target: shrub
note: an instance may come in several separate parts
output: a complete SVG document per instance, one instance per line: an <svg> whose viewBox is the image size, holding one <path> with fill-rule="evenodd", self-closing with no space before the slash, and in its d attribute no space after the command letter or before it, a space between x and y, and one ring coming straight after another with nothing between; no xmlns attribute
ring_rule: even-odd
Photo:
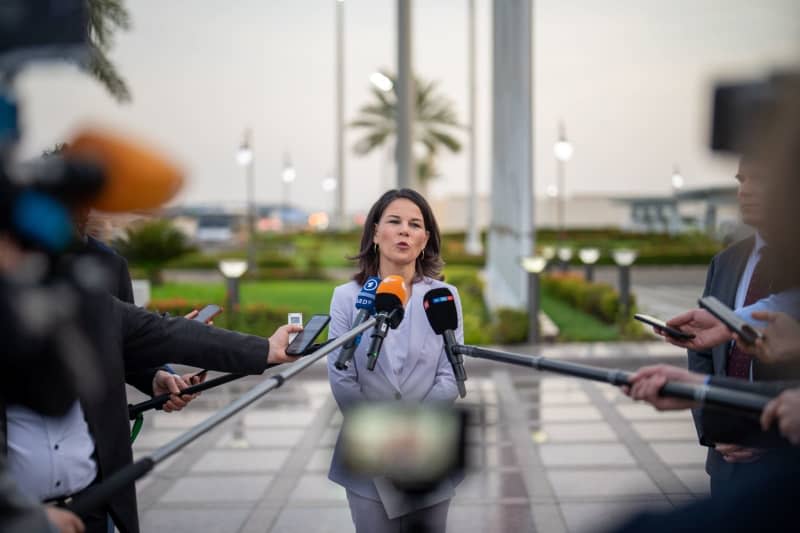
<svg viewBox="0 0 800 533"><path fill-rule="evenodd" d="M507 344L522 343L526 341L528 336L528 312L506 308L499 308L497 312L492 328L492 337L494 342L498 344Z"/></svg>
<svg viewBox="0 0 800 533"><path fill-rule="evenodd" d="M542 277L542 287L555 297L586 313L591 315L608 324L627 323L635 312L635 296L631 293L630 315L626 317L620 316L623 310L618 292L611 285L600 283L591 283L576 274L551 274Z"/></svg>
<svg viewBox="0 0 800 533"><path fill-rule="evenodd" d="M163 220L153 220L130 227L126 232L125 238L115 240L113 244L120 254L128 260L130 264L144 270L152 284L159 284L161 280L161 271L168 262L188 253L194 251L185 234L173 226L171 222Z"/></svg>

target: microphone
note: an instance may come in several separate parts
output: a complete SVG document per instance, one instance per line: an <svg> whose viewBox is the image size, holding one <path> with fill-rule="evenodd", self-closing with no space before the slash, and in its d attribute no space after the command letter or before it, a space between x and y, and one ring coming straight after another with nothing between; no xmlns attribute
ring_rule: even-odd
<svg viewBox="0 0 800 533"><path fill-rule="evenodd" d="M423 305L429 322L436 335L443 335L446 355L453 369L461 399L465 397L466 391L464 383L468 378L463 363L463 356L453 349L457 344L454 332L458 326L458 316L454 296L448 288L443 287L429 290L423 298Z"/></svg>
<svg viewBox="0 0 800 533"><path fill-rule="evenodd" d="M383 279L377 289L375 300L376 323L371 336L372 341L367 353L368 361L367 370L374 371L383 341L389 329L397 329L404 316L404 308L408 295L403 278L392 274Z"/></svg>
<svg viewBox="0 0 800 533"><path fill-rule="evenodd" d="M77 164L81 163L97 165L102 169L105 179L99 191L88 198L87 205L102 211L113 212L125 212L159 207L174 197L183 184L183 172L155 151L143 145L99 129L86 129L75 136L64 151L64 158L68 163Z"/></svg>
<svg viewBox="0 0 800 533"><path fill-rule="evenodd" d="M381 280L379 277L373 276L368 278L366 282L357 296L355 306L359 310L352 327L358 326L373 314L375 309L375 295ZM346 370L348 361L353 357L355 351L361 340L362 334L360 334L345 345L340 352L334 366L339 370Z"/></svg>

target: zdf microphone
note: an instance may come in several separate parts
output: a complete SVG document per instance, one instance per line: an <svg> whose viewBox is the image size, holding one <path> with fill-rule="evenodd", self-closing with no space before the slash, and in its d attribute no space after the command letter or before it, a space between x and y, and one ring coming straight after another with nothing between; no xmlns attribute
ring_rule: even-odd
<svg viewBox="0 0 800 533"><path fill-rule="evenodd" d="M385 337L389 329L397 329L404 316L404 307L409 296L402 276L392 275L383 279L377 289L375 300L376 322L371 338L371 343L367 353L368 361L367 367L370 372L374 370Z"/></svg>
<svg viewBox="0 0 800 533"><path fill-rule="evenodd" d="M373 276L368 278L361 290L357 295L355 307L359 310L351 327L355 327L361 324L375 312L375 304L376 292L381 281L379 277ZM355 351L361 340L362 334L359 335L347 343L340 352L334 366L339 370L345 370L347 367L347 362L352 358Z"/></svg>
<svg viewBox="0 0 800 533"><path fill-rule="evenodd" d="M463 362L463 355L454 352L454 347L458 344L454 332L458 327L458 315L454 296L448 288L443 287L429 290L423 297L423 304L429 323L436 334L443 336L446 355L453 369L461 399L465 397L466 393L465 382L467 377Z"/></svg>

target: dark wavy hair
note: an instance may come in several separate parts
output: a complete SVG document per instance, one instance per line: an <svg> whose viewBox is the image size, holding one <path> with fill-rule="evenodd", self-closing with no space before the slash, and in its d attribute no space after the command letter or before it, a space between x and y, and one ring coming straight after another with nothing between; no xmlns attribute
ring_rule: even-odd
<svg viewBox="0 0 800 533"><path fill-rule="evenodd" d="M367 216L362 234L359 253L349 259L358 261L359 272L352 277L358 284L363 285L369 276L378 276L379 256L374 249L373 240L376 226L389 204L398 199L406 199L412 202L420 209L425 229L429 232L429 238L421 256L417 258L415 266L416 275L415 280L427 277L439 280L443 280L442 271L444 263L440 255L441 239L439 229L431 207L422 195L410 188L390 190L383 194L371 208Z"/></svg>

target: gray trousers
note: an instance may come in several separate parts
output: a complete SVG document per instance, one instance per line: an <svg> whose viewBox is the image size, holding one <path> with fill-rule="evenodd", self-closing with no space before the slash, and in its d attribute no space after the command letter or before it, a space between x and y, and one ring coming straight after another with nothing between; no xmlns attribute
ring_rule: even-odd
<svg viewBox="0 0 800 533"><path fill-rule="evenodd" d="M445 533L450 500L445 501L426 508L420 509L394 519L389 519L382 502L361 497L347 489L347 497L353 522L357 533Z"/></svg>

